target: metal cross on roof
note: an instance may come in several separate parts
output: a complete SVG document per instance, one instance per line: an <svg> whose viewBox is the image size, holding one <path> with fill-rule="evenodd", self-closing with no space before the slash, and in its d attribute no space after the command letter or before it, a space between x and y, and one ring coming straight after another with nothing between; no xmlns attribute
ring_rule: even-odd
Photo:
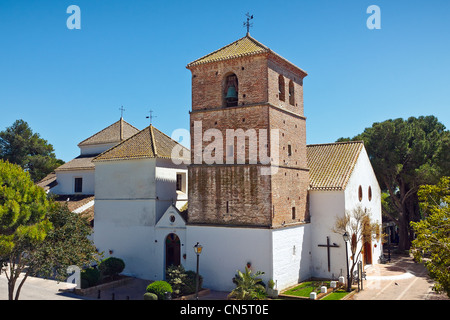
<svg viewBox="0 0 450 320"><path fill-rule="evenodd" d="M152 110L149 111L149 116L145 117L148 119L150 119L150 124L152 124L152 120L154 117L158 117L156 116L154 116L152 115L154 111Z"/></svg>
<svg viewBox="0 0 450 320"><path fill-rule="evenodd" d="M246 27L247 27L247 34L249 34L249 30L253 25L253 23L249 23L251 22L249 21L253 19L253 15L250 15L247 11L246 16L247 16L247 20L248 21L244 22L243 26Z"/></svg>
<svg viewBox="0 0 450 320"><path fill-rule="evenodd" d="M121 118L123 118L123 113L125 110L123 107L122 105L121 108L118 109L121 111Z"/></svg>

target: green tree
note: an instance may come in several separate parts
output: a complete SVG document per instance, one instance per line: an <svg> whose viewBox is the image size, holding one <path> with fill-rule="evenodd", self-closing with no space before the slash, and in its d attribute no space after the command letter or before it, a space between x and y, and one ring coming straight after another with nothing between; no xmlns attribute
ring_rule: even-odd
<svg viewBox="0 0 450 320"><path fill-rule="evenodd" d="M371 128L366 128L362 134L356 136L351 140L363 140L374 170L383 192L383 213L391 218L397 225L399 229L399 250L408 250L413 236L410 225L410 221L417 221L421 218L418 202L417 192L420 185L436 183L441 176L450 174L450 132L433 116L417 117L411 117L406 120L401 119L389 120L379 123L374 123ZM340 141L347 140L341 137Z"/></svg>
<svg viewBox="0 0 450 320"><path fill-rule="evenodd" d="M0 272L5 272L8 282L8 297L12 301L16 283L21 273L24 269L24 262L30 249L43 241L52 227L51 223L47 218L47 212L50 206L50 203L44 190L33 183L28 173L23 171L19 166L0 160L0 268ZM20 287L22 285L26 278L22 280ZM18 292L15 298L18 299Z"/></svg>
<svg viewBox="0 0 450 320"><path fill-rule="evenodd" d="M56 280L63 281L67 278L67 268L73 264L82 268L93 263L98 263L100 257L93 243L89 238L92 233L92 229L87 218L80 214L74 213L69 210L66 204L62 205L58 203L54 202L48 216L49 221L53 224L53 229L49 231L46 238L34 248L30 252L27 262L27 274L39 276L46 278L55 278Z"/></svg>
<svg viewBox="0 0 450 320"><path fill-rule="evenodd" d="M13 125L0 132L0 159L6 160L10 162L18 165L30 173L32 180L36 182L43 178L56 168L65 162L56 158L54 152L53 146L43 139L37 133L33 133L30 127L23 119L14 121Z"/></svg>
<svg viewBox="0 0 450 320"><path fill-rule="evenodd" d="M420 208L427 217L419 222L410 222L416 234L416 238L412 243L413 253L416 260L425 263L430 275L436 282L434 288L437 292L445 292L450 298L450 177L444 177L435 185L425 185L420 187L418 194L420 202Z"/></svg>

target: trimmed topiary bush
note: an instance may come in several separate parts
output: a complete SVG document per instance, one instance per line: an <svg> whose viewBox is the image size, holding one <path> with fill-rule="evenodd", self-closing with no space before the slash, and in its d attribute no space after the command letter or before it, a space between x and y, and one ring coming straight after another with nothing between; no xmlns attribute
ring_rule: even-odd
<svg viewBox="0 0 450 320"><path fill-rule="evenodd" d="M156 294L148 292L147 291L144 295L143 299L146 300L158 300L158 296Z"/></svg>
<svg viewBox="0 0 450 320"><path fill-rule="evenodd" d="M94 268L89 268L82 270L80 275L82 288L85 288L95 286L100 282L101 275L99 270Z"/></svg>
<svg viewBox="0 0 450 320"><path fill-rule="evenodd" d="M172 293L173 291L171 286L168 282L164 281L157 281L153 282L148 285L146 290L147 292L156 294L159 300L164 300L165 298L165 293L167 292Z"/></svg>
<svg viewBox="0 0 450 320"><path fill-rule="evenodd" d="M123 271L125 267L125 263L122 259L113 257L109 257L101 261L98 267L100 271L103 276L109 276L113 278L115 277Z"/></svg>

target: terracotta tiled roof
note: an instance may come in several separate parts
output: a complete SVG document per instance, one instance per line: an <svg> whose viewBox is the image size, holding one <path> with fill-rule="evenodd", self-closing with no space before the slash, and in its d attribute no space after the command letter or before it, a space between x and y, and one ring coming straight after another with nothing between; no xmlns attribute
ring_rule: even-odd
<svg viewBox="0 0 450 320"><path fill-rule="evenodd" d="M344 142L325 144L307 145L307 154L308 166L310 169L310 190L344 190L352 172L364 143L361 141L352 141L350 142Z"/></svg>
<svg viewBox="0 0 450 320"><path fill-rule="evenodd" d="M246 34L246 36L234 42L215 51L188 64L188 67L209 62L225 60L243 56L252 55L267 52L271 50L250 36Z"/></svg>
<svg viewBox="0 0 450 320"><path fill-rule="evenodd" d="M192 62L187 65L187 68L198 65L213 62L254 55L266 53L269 53L285 61L294 66L293 64L264 45L252 37L247 32L246 36L237 40L232 43L225 46ZM298 69L306 76L307 74L305 71L295 66Z"/></svg>
<svg viewBox="0 0 450 320"><path fill-rule="evenodd" d="M61 204L66 205L70 211L79 211L84 206L95 200L95 196L91 195L58 195L54 197L55 201ZM79 214L86 217L90 221L94 219L94 205L92 205L83 210Z"/></svg>
<svg viewBox="0 0 450 320"><path fill-rule="evenodd" d="M121 117L121 119L111 125L79 143L78 146L82 146L96 144L112 143L122 141L120 136L121 132L121 126L122 128L122 134L123 132L122 140L124 140L139 132L139 130L125 121Z"/></svg>
<svg viewBox="0 0 450 320"><path fill-rule="evenodd" d="M47 191L52 188L58 184L56 179L56 175L54 171L49 174L41 180L35 184L41 187L46 191Z"/></svg>
<svg viewBox="0 0 450 320"><path fill-rule="evenodd" d="M95 157L95 155L81 155L55 169L55 172L58 172L68 170L87 170L94 169L94 165L92 161Z"/></svg>
<svg viewBox="0 0 450 320"><path fill-rule="evenodd" d="M119 160L132 159L153 158L157 157L162 158L171 158L171 154L174 147L178 145L189 152L189 150L185 148L175 141L151 125L121 143L97 156L93 161L95 162L100 161Z"/></svg>

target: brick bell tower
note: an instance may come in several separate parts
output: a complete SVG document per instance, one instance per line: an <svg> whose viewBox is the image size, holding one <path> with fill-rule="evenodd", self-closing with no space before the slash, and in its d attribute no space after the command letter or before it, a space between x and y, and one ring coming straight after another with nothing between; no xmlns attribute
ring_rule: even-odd
<svg viewBox="0 0 450 320"><path fill-rule="evenodd" d="M279 228L307 223L309 219L307 203L307 191L309 183L309 170L307 166L306 143L306 128L303 107L303 78L308 74L280 56L253 38L248 34L244 37L187 65L192 74L192 110L190 114L191 146L191 163L189 167L189 195L188 208L190 225L232 227ZM244 159L238 155L238 151L246 153ZM243 134L245 138L240 140L238 136Z"/></svg>

